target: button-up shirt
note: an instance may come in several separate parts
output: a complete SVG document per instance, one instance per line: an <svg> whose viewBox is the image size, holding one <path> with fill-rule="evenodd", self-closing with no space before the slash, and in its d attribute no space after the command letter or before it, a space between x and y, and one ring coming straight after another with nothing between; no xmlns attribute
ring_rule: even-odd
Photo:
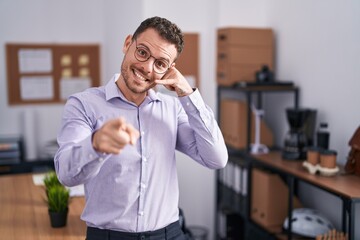
<svg viewBox="0 0 360 240"><path fill-rule="evenodd" d="M64 108L61 128L58 135L59 149L55 157L55 168L60 181L67 186L74 186L84 183L86 204L81 217L86 222L88 226L129 232L139 232L156 230L178 220L178 205L179 193L175 154L175 149L186 154L200 164L211 169L223 168L226 164L228 156L223 137L211 110L204 102L198 90L187 96L178 98L157 92L151 89L142 103L138 106L127 100L116 85L117 74L104 86L88 89L83 92L72 95L68 100ZM140 132L140 136L135 145L126 145L120 154L105 154L95 151L92 145L92 134L107 121L122 116Z"/></svg>

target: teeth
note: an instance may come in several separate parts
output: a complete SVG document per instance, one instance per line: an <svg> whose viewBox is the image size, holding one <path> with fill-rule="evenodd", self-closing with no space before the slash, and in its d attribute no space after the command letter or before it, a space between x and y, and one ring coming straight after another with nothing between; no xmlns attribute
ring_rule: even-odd
<svg viewBox="0 0 360 240"><path fill-rule="evenodd" d="M147 80L136 71L134 71L135 75L142 80L144 81Z"/></svg>

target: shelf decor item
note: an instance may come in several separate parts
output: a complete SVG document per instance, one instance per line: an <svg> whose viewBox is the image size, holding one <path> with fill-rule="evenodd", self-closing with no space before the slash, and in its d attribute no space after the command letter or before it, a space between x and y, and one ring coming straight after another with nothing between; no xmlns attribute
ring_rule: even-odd
<svg viewBox="0 0 360 240"><path fill-rule="evenodd" d="M345 170L347 173L354 174L360 176L360 126L359 126L349 141L349 145L351 148L347 158L347 161L345 166Z"/></svg>
<svg viewBox="0 0 360 240"><path fill-rule="evenodd" d="M62 227L66 226L68 213L68 208L70 197L69 189L62 185L58 180L55 172L50 172L45 176L44 181L45 187L49 214L51 226L55 228Z"/></svg>

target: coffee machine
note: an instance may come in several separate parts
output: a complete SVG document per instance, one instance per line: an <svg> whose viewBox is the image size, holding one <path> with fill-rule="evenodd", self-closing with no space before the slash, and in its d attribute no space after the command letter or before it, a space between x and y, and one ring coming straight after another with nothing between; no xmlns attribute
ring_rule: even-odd
<svg viewBox="0 0 360 240"><path fill-rule="evenodd" d="M283 150L282 153L282 158L290 160L301 160L306 159L306 147L314 145L314 139L316 119L316 110L305 108L287 108L286 111L287 120L290 128L285 137Z"/></svg>

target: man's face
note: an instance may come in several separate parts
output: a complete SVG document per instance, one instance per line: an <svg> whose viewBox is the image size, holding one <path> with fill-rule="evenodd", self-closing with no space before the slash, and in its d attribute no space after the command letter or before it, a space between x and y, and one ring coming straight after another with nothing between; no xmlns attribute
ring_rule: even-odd
<svg viewBox="0 0 360 240"><path fill-rule="evenodd" d="M154 71L154 62L158 59L165 63L168 63L170 68L173 64L174 60L176 59L177 53L175 45L168 42L159 36L157 32L153 29L148 29L137 37L136 41L132 42L130 37L127 38L124 45L123 51L125 55L121 68L121 74L125 84L122 84L121 90L133 96L146 93L151 88L155 86L154 80L162 78L166 72L160 74ZM135 56L135 52L138 48L148 52L151 56L149 59L143 62L139 61Z"/></svg>

